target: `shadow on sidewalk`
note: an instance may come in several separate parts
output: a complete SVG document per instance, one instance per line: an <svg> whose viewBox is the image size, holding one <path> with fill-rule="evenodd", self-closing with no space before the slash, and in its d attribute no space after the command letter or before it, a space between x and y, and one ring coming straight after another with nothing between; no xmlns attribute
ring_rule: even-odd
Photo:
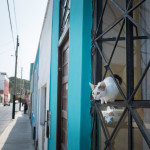
<svg viewBox="0 0 150 150"><path fill-rule="evenodd" d="M34 150L34 143L32 137L32 131L30 122L29 118L27 114L23 114L23 112L20 112L20 114L17 119L16 122L8 136L6 141L4 145L3 146L2 150Z"/></svg>

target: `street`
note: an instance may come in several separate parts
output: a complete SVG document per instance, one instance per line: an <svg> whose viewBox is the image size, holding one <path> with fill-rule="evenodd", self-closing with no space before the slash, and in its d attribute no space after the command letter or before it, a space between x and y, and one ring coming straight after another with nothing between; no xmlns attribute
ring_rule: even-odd
<svg viewBox="0 0 150 150"><path fill-rule="evenodd" d="M2 133L8 125L12 119L12 104L9 106L1 106L0 109L0 136ZM15 108L15 112L16 114L19 110L19 104L16 104Z"/></svg>

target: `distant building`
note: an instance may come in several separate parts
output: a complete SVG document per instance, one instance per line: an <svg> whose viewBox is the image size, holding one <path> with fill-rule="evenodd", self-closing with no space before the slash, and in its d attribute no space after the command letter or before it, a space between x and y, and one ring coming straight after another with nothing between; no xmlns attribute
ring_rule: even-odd
<svg viewBox="0 0 150 150"><path fill-rule="evenodd" d="M0 103L3 103L10 100L9 87L9 81L8 77L6 73L0 72Z"/></svg>

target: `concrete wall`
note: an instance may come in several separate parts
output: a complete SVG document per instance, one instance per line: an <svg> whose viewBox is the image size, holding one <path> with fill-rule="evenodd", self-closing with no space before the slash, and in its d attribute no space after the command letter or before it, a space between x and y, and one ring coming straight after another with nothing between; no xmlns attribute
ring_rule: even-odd
<svg viewBox="0 0 150 150"><path fill-rule="evenodd" d="M41 107L43 103L44 99L42 98L41 93L42 88L46 88L46 109L44 110L49 110L49 92L50 74L50 66L51 48L51 35L52 17L52 12L53 0L50 0L48 4L47 9L45 16L45 20L43 26L42 32L41 33L40 44L39 61L39 79L38 83L39 97L38 117L39 118L38 123L38 146L39 150L42 150L42 135L43 127L44 126L40 125L40 118L42 111L41 109L45 109ZM45 138L44 149L47 150L47 139L45 134ZM46 118L43 119L46 121ZM45 132L46 134L46 131Z"/></svg>
<svg viewBox="0 0 150 150"><path fill-rule="evenodd" d="M6 73L0 73L0 90L3 91L3 102L6 101L8 101L9 89L9 80Z"/></svg>

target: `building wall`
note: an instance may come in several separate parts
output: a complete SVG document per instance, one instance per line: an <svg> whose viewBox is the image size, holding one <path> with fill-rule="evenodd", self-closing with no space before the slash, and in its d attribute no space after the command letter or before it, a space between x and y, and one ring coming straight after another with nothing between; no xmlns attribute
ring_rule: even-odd
<svg viewBox="0 0 150 150"><path fill-rule="evenodd" d="M0 90L4 90L4 87L5 75L1 75L1 72L0 75Z"/></svg>
<svg viewBox="0 0 150 150"><path fill-rule="evenodd" d="M88 0L71 0L70 21L70 39L69 43L70 47L69 56L69 79L68 84L69 82L68 89L68 143L68 150L77 150L90 149L90 134L91 130L90 113L90 90L89 83L91 80L91 39L92 17L92 1Z"/></svg>
<svg viewBox="0 0 150 150"><path fill-rule="evenodd" d="M5 85L4 91L5 97L5 101L9 100L8 99L9 91L9 80L6 76L5 78L5 83L4 87Z"/></svg>
<svg viewBox="0 0 150 150"><path fill-rule="evenodd" d="M3 101L1 102L8 101L9 89L9 80L6 73L0 73L0 90L2 93L1 92L3 99Z"/></svg>
<svg viewBox="0 0 150 150"><path fill-rule="evenodd" d="M33 72L33 79L32 94L32 108L31 117L32 125L33 129L35 126L36 131L35 129L36 133L35 131L34 136L36 136L37 139L37 131L38 133L37 128L37 121L38 123L37 119L38 120L37 116L38 112L37 113L38 109L37 111L38 106L37 108L38 104L38 79L39 63L39 55L40 47L38 47L37 53L34 65Z"/></svg>
<svg viewBox="0 0 150 150"><path fill-rule="evenodd" d="M68 94L68 125L67 137L68 145L67 149L69 150L90 149L90 142L91 144L90 137L91 128L90 115L90 92L89 81L91 81L91 38L92 16L92 0L71 0L70 21L70 36L69 47L70 45L69 52L69 71ZM57 77L58 55L58 49L59 17L59 1L53 1L53 10L52 33L52 41L51 58L50 81L50 105L51 117L49 146L49 150L56 150L56 137L57 105Z"/></svg>
<svg viewBox="0 0 150 150"><path fill-rule="evenodd" d="M40 124L41 114L43 117L43 113L46 113L41 110L45 108L42 108L44 102L43 102L44 100L41 93L42 92L42 88L46 88L46 111L49 110L49 92L50 74L50 66L51 48L51 35L52 17L52 12L53 0L49 0L46 13L45 16L45 20L43 26L42 32L41 33L40 44L39 61L39 82L38 80L39 97L38 118L39 118L38 123L38 146L39 150L42 150L42 139L43 125ZM45 134L45 138L44 149L47 150L47 139ZM44 120L46 121L45 117ZM46 134L46 131L45 132Z"/></svg>
<svg viewBox="0 0 150 150"><path fill-rule="evenodd" d="M58 43L59 25L59 0L55 0L54 2L53 0L53 8L52 25L52 39L51 44L52 42L51 49L51 55L50 72L50 89L49 106L49 110L51 111L50 128L50 137L48 141L48 149L51 150L55 150L56 148L56 123L57 113L56 115L57 109L57 75L58 57Z"/></svg>

